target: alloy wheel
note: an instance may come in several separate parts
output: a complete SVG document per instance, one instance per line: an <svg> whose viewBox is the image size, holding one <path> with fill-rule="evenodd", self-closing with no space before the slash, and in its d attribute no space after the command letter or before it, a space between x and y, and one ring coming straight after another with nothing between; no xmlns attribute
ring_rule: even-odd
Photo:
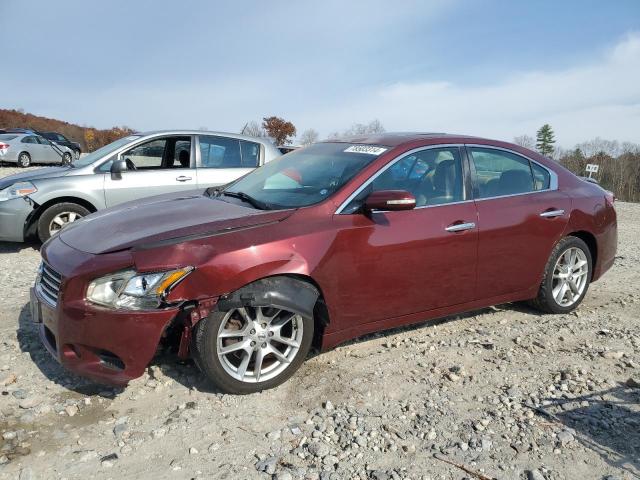
<svg viewBox="0 0 640 480"><path fill-rule="evenodd" d="M49 230L50 236L57 234L60 230L69 224L82 218L82 215L76 212L61 212L52 219L49 225Z"/></svg>
<svg viewBox="0 0 640 480"><path fill-rule="evenodd" d="M217 336L217 353L219 361L227 374L240 382L255 383L269 380L277 376L287 368L299 352L303 337L303 319L299 314L275 307L242 307L228 311L220 324Z"/></svg>
<svg viewBox="0 0 640 480"><path fill-rule="evenodd" d="M588 261L584 252L580 248L572 247L562 253L556 262L553 273L552 290L552 294L557 304L563 307L569 307L578 301L586 288L589 270Z"/></svg>

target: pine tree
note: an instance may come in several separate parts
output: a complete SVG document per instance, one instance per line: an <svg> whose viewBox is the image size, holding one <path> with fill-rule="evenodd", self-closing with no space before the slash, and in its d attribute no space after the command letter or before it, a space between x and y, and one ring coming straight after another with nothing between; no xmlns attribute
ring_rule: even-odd
<svg viewBox="0 0 640 480"><path fill-rule="evenodd" d="M553 153L555 140L553 130L549 124L545 124L537 131L537 135L536 148L542 155L549 156Z"/></svg>

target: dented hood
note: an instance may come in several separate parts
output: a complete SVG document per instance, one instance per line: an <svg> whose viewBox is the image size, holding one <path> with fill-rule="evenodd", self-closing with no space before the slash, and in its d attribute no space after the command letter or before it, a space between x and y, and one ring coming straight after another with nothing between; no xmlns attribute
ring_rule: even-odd
<svg viewBox="0 0 640 480"><path fill-rule="evenodd" d="M95 254L107 253L137 247L142 248L164 243L178 243L195 237L215 234L220 232L257 226L282 220L291 214L294 210L265 211L230 203L198 193L191 195L172 194L148 198L124 204L95 213L64 228L59 235L61 240L71 247L84 252Z"/></svg>

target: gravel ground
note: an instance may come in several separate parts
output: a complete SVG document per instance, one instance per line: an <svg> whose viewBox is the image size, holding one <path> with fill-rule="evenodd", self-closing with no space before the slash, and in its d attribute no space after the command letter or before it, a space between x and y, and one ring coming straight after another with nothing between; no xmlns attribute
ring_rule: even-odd
<svg viewBox="0 0 640 480"><path fill-rule="evenodd" d="M179 364L173 357L158 357L145 375L122 390L107 389L70 375L53 362L39 342L28 312L28 293L39 259L37 245L0 244L0 275L3 292L0 302L0 478L38 479L131 478L182 479L203 478L350 479L628 479L640 476L640 292L640 205L618 203L620 252L613 269L591 288L581 308L571 315L541 315L521 305L504 305L441 321L370 336L309 359L289 382L274 390L239 398L211 391L192 363Z"/></svg>

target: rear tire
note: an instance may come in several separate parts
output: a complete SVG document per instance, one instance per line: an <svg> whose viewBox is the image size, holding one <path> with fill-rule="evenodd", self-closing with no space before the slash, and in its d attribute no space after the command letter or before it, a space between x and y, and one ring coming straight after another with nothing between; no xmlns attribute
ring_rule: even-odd
<svg viewBox="0 0 640 480"><path fill-rule="evenodd" d="M17 164L22 168L26 168L30 166L31 164L31 159L30 155L26 152L23 152L19 154Z"/></svg>
<svg viewBox="0 0 640 480"><path fill-rule="evenodd" d="M276 387L291 377L304 361L310 349L313 337L314 323L313 318L308 318L282 307L266 306L248 306L221 311L216 308L207 318L200 321L196 326L192 336L191 352L196 364L209 380L221 391L231 394L248 394Z"/></svg>
<svg viewBox="0 0 640 480"><path fill-rule="evenodd" d="M38 221L37 233L39 238L43 243L69 224L91 213L88 209L75 203L67 202L52 205L45 210L41 215Z"/></svg>
<svg viewBox="0 0 640 480"><path fill-rule="evenodd" d="M592 258L590 250L584 241L577 237L569 236L560 240L553 249L546 266L544 276L537 297L529 302L531 306L546 313L563 314L575 310L583 300L589 286L592 274Z"/></svg>

